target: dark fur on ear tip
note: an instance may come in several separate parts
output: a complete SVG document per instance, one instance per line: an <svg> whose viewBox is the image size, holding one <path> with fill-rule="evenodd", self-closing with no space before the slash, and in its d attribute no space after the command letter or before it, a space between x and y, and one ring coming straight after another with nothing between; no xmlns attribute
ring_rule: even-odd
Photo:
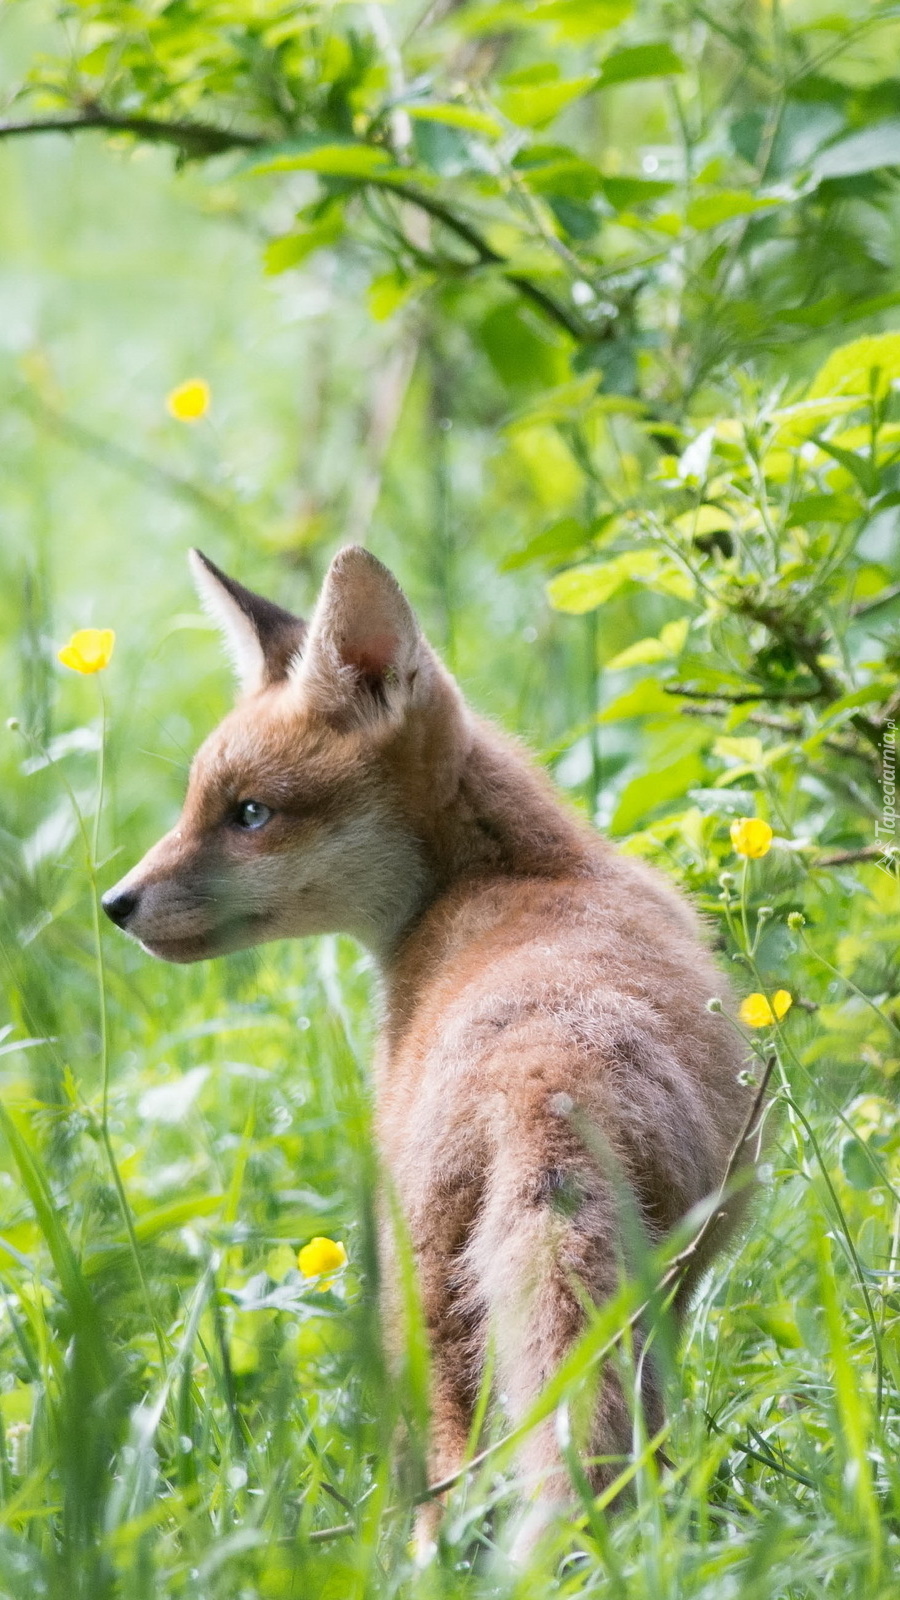
<svg viewBox="0 0 900 1600"><path fill-rule="evenodd" d="M193 548L190 553L196 570L198 564L249 621L257 637L265 662L265 683L272 684L287 678L292 663L302 648L307 629L306 621L247 588L229 576L199 549Z"/></svg>

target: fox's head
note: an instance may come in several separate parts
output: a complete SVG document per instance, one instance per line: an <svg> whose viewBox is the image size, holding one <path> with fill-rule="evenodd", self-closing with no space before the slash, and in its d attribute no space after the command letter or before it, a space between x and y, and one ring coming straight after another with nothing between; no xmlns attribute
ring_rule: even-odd
<svg viewBox="0 0 900 1600"><path fill-rule="evenodd" d="M411 608L391 574L364 549L349 546L334 558L309 624L244 588L195 551L191 562L201 599L222 629L236 668L241 692L236 706L202 746L192 765L184 809L176 825L102 900L109 917L156 957L187 963L274 939L333 931L352 933L378 952L387 951L427 897L432 873L425 844L426 819L455 787L466 742L467 716L458 692L420 632Z"/></svg>

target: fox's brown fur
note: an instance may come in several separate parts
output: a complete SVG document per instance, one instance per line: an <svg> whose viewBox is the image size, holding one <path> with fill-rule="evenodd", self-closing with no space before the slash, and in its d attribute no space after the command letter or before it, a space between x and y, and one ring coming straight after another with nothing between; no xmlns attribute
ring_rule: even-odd
<svg viewBox="0 0 900 1600"><path fill-rule="evenodd" d="M625 1180L651 1245L720 1185L749 1108L739 1039L728 1019L706 1008L725 988L691 908L659 874L614 850L567 810L518 748L471 712L425 640L392 576L363 549L349 548L334 558L310 626L254 596L196 557L198 582L236 652L245 693L196 757L179 825L105 898L110 914L157 956L185 962L273 938L327 931L353 933L375 952L383 980L384 1012L376 1065L377 1127L384 1164L403 1211L417 1262L433 1361L432 1470L438 1479L460 1465L490 1339L495 1348L497 1385L514 1420L522 1416L584 1328L583 1294L599 1303L616 1289L623 1266L620 1181ZM607 1374L586 1444L588 1457L626 1455L632 1429L623 1393ZM544 1480L545 1508L559 1491L560 1467L551 1426L545 1423L524 1442L521 1461L531 1481ZM651 1427L660 1424L660 1396L648 1370L643 1393ZM242 825L247 800L272 812L259 827ZM618 1470L600 1463L589 1470L598 1487Z"/></svg>

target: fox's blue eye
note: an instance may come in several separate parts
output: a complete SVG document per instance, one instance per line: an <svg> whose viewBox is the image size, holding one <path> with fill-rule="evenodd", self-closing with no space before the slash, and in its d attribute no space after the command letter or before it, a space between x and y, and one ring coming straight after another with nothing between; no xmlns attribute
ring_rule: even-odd
<svg viewBox="0 0 900 1600"><path fill-rule="evenodd" d="M234 821L239 828L250 830L259 829L269 821L272 815L271 809L260 802L249 800L239 804L236 810Z"/></svg>

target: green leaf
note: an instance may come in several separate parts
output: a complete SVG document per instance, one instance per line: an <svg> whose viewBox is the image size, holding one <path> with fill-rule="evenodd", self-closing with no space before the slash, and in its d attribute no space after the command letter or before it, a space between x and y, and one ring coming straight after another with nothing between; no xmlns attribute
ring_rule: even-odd
<svg viewBox="0 0 900 1600"><path fill-rule="evenodd" d="M666 560L660 560L657 570L641 579L648 587L662 593L684 600L692 599L695 591L694 581L683 569Z"/></svg>
<svg viewBox="0 0 900 1600"><path fill-rule="evenodd" d="M672 527L690 538L721 531L730 531L734 524L734 517L718 507L704 503L693 510L681 514L673 520Z"/></svg>
<svg viewBox="0 0 900 1600"><path fill-rule="evenodd" d="M321 219L300 230L273 240L267 246L263 254L266 274L274 275L299 265L320 249L332 245L341 236L344 226L343 206L336 202Z"/></svg>
<svg viewBox="0 0 900 1600"><path fill-rule="evenodd" d="M892 382L900 377L900 331L863 336L834 349L817 373L808 391L810 399L839 395L869 395L871 375L876 368L879 372L878 393L884 394Z"/></svg>
<svg viewBox="0 0 900 1600"><path fill-rule="evenodd" d="M628 581L637 581L661 592L681 598L690 598L693 593L692 580L658 551L645 549L624 552L600 564L589 564L574 568L553 578L548 585L548 597L553 608L569 614L583 614L604 603Z"/></svg>
<svg viewBox="0 0 900 1600"><path fill-rule="evenodd" d="M878 485L878 472L873 462L867 457L844 448L831 441L815 435L815 441L823 451L845 468L859 484L865 494L870 497L876 493Z"/></svg>
<svg viewBox="0 0 900 1600"><path fill-rule="evenodd" d="M851 691L832 702L822 711L822 718L831 721L849 711L870 704L885 700L896 685L891 680L883 678L869 683L858 689Z"/></svg>
<svg viewBox="0 0 900 1600"><path fill-rule="evenodd" d="M619 555L603 563L594 563L573 568L552 579L547 586L548 597L553 608L568 614L585 614L607 601L631 578L653 569L658 559L655 552L645 551Z"/></svg>
<svg viewBox="0 0 900 1600"><path fill-rule="evenodd" d="M710 195L698 197L690 202L686 211L686 220L689 226L699 231L711 228L731 219L770 209L785 202L780 198L756 196L751 191L726 189Z"/></svg>
<svg viewBox="0 0 900 1600"><path fill-rule="evenodd" d="M605 176L601 180L601 188L608 202L617 210L651 202L671 192L675 185L666 181L633 177Z"/></svg>
<svg viewBox="0 0 900 1600"><path fill-rule="evenodd" d="M435 274L429 273L409 275L398 269L379 276L372 280L367 293L367 302L370 313L375 321L386 321L415 295L435 282Z"/></svg>
<svg viewBox="0 0 900 1600"><path fill-rule="evenodd" d="M18 1169L23 1189L30 1200L38 1224L48 1249L62 1289L77 1324L94 1359L101 1365L108 1363L108 1352L100 1329L97 1309L76 1255L61 1219L44 1172L11 1113L0 1101L0 1124Z"/></svg>
<svg viewBox="0 0 900 1600"><path fill-rule="evenodd" d="M780 1346L787 1349L799 1349L803 1347L803 1340L795 1321L789 1303L781 1303L775 1307L752 1305L743 1308L751 1321Z"/></svg>
<svg viewBox="0 0 900 1600"><path fill-rule="evenodd" d="M596 395L587 408L587 418L616 414L642 418L649 408L647 402L633 396L606 392ZM647 426L649 432L650 427L661 430L665 427L665 423L655 421Z"/></svg>
<svg viewBox="0 0 900 1600"><path fill-rule="evenodd" d="M690 618L682 617L671 621L663 626L660 632L660 641L665 647L668 653L674 657L679 655L684 647L690 627Z"/></svg>
<svg viewBox="0 0 900 1600"><path fill-rule="evenodd" d="M594 398L601 375L595 370L547 392L537 403L531 404L514 414L507 426L511 431L518 427L561 421L579 416L587 404Z"/></svg>
<svg viewBox="0 0 900 1600"><path fill-rule="evenodd" d="M690 624L688 618L680 618L667 624L662 628L658 638L645 638L621 651L606 663L607 670L622 670L633 666L674 659L683 648Z"/></svg>
<svg viewBox="0 0 900 1600"><path fill-rule="evenodd" d="M661 639L649 637L640 640L617 654L605 664L608 670L622 670L636 666L669 659L671 654Z"/></svg>
<svg viewBox="0 0 900 1600"><path fill-rule="evenodd" d="M819 152L813 161L812 170L815 181L853 176L891 166L900 166L900 118L892 117L848 135Z"/></svg>
<svg viewBox="0 0 900 1600"><path fill-rule="evenodd" d="M514 571L540 560L550 563L559 562L569 559L591 539L591 533L585 525L571 516L556 521L536 535L521 549L510 553L500 564L500 570L504 572Z"/></svg>
<svg viewBox="0 0 900 1600"><path fill-rule="evenodd" d="M761 764L763 756L763 746L761 740L754 736L737 737L731 736L720 736L714 742L712 748L713 754L733 763L739 763L753 769Z"/></svg>
<svg viewBox="0 0 900 1600"><path fill-rule="evenodd" d="M553 608L568 614L585 614L609 599L626 580L625 574L612 563L604 565L593 564L574 568L554 578L547 586L548 599Z"/></svg>
<svg viewBox="0 0 900 1600"><path fill-rule="evenodd" d="M540 128L547 125L567 106L594 88L597 80L593 74L569 79L560 79L534 84L517 84L506 87L497 95L498 103L504 115L519 126Z"/></svg>
<svg viewBox="0 0 900 1600"><path fill-rule="evenodd" d="M634 0L537 0L532 5L519 0L499 0L499 3L472 6L463 10L462 23L466 31L494 33L529 28L549 29L552 36L567 40L595 42L598 32L615 27L630 15L634 7Z"/></svg>
<svg viewBox="0 0 900 1600"><path fill-rule="evenodd" d="M698 754L691 752L666 766L658 767L631 780L623 790L610 824L610 834L617 835L630 832L647 817L669 802L684 795L689 787L703 775L703 764Z"/></svg>
<svg viewBox="0 0 900 1600"><path fill-rule="evenodd" d="M851 1187L859 1191L867 1191L879 1184L881 1180L877 1168L870 1158L866 1146L859 1138L853 1137L842 1141L840 1153L841 1167L844 1175Z"/></svg>
<svg viewBox="0 0 900 1600"><path fill-rule="evenodd" d="M604 58L601 64L600 88L635 80L680 74L684 71L684 63L665 39L616 50Z"/></svg>
<svg viewBox="0 0 900 1600"><path fill-rule="evenodd" d="M480 133L492 138L500 137L505 132L501 121L490 114L465 105L444 102L414 103L407 102L398 108L404 110L413 120L434 122L464 130Z"/></svg>
<svg viewBox="0 0 900 1600"><path fill-rule="evenodd" d="M226 1199L224 1193L205 1193L155 1208L135 1220L135 1234L139 1241L145 1242L173 1229L182 1227L198 1218L213 1215L220 1211ZM123 1234L121 1243L127 1242Z"/></svg>
<svg viewBox="0 0 900 1600"><path fill-rule="evenodd" d="M309 171L331 176L366 179L376 176L383 178L390 172L398 178L409 179L409 170L395 168L390 153L383 148L355 141L335 141L310 137L271 148L270 152L254 159L244 170L253 175L294 171Z"/></svg>
<svg viewBox="0 0 900 1600"><path fill-rule="evenodd" d="M596 719L599 724L652 715L672 718L680 716L680 706L675 698L666 694L656 678L646 678L616 698L599 713Z"/></svg>
<svg viewBox="0 0 900 1600"><path fill-rule="evenodd" d="M853 396L812 398L772 412L773 440L781 448L810 440L823 423L858 408L859 400Z"/></svg>
<svg viewBox="0 0 900 1600"><path fill-rule="evenodd" d="M508 301L488 312L477 329L480 342L499 377L512 389L526 392L559 387L568 374L569 368L562 340L545 323L530 315L516 301Z"/></svg>
<svg viewBox="0 0 900 1600"><path fill-rule="evenodd" d="M514 159L513 165L536 193L587 203L601 191L602 179L599 169L563 145L531 145L520 151Z"/></svg>
<svg viewBox="0 0 900 1600"><path fill-rule="evenodd" d="M845 524L854 520L862 514L862 506L851 495L821 493L804 496L795 501L786 522L787 527L805 526L819 522L834 522Z"/></svg>

